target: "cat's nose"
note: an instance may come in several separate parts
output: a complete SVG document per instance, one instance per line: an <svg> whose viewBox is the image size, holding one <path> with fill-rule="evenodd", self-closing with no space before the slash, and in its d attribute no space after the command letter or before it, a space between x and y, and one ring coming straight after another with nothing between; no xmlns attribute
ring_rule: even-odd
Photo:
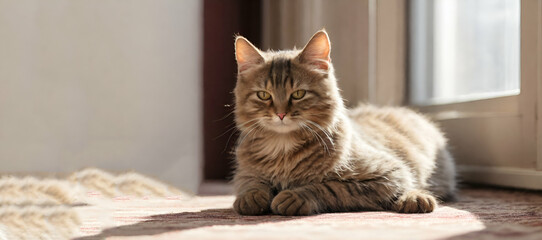
<svg viewBox="0 0 542 240"><path fill-rule="evenodd" d="M283 119L286 114L287 113L277 113L278 117L279 115L280 120L284 120Z"/></svg>

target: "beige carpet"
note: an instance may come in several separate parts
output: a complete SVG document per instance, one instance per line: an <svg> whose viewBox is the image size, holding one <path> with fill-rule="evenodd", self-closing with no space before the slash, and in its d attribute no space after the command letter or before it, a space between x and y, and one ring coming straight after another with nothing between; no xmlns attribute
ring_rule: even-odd
<svg viewBox="0 0 542 240"><path fill-rule="evenodd" d="M542 193L522 191L474 187L462 189L457 202L444 204L431 214L400 214L388 212L365 212L324 214L306 217L261 216L239 216L230 209L234 198L229 195L192 197L188 194L166 188L154 182L154 186L163 190L159 193L131 194L122 195L122 191L106 196L99 191L86 191L85 196L79 198L84 204L51 204L29 206L4 204L0 209L14 208L25 209L29 212L40 208L47 217L46 225L39 221L16 228L5 225L6 217L0 214L0 238L13 239L12 236L36 240L36 236L46 239L63 239L70 237L81 239L270 239L542 239ZM55 210L61 212L55 217L46 214L52 214ZM2 197L2 187L0 183L0 197ZM119 191L118 180L115 189Z"/></svg>
<svg viewBox="0 0 542 240"><path fill-rule="evenodd" d="M470 187L462 190L458 201L454 203L444 204L434 212L429 214L400 214L388 212L365 212L324 214L306 217L254 216L246 217L235 214L230 208L234 198L230 196L210 196L181 200L144 201L120 200L109 210L104 211L98 207L89 207L86 212L89 217L109 213L115 226L102 230L96 221L84 221L82 225L91 236L80 239L108 238L113 239L282 239L462 239L542 239L542 193Z"/></svg>
<svg viewBox="0 0 542 240"><path fill-rule="evenodd" d="M134 172L115 174L98 169L89 168L65 176L55 175L45 177L34 174L29 176L6 174L0 176L0 240L7 239L67 239L87 234L91 228L98 230L115 225L116 214L123 209L122 202L128 199L135 200L151 200L160 202L169 199L177 199L189 197L190 195L168 185ZM99 214L93 215L94 208ZM92 225L89 229L88 225Z"/></svg>

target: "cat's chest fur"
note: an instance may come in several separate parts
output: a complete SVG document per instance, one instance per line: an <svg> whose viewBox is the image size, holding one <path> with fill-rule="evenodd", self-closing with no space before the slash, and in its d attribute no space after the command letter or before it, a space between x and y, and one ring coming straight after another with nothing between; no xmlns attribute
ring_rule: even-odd
<svg viewBox="0 0 542 240"><path fill-rule="evenodd" d="M251 143L245 147L241 148L246 150L238 152L238 156L240 164L250 166L250 169L279 189L283 189L305 184L316 181L321 181L327 171L332 168L332 161L322 161L326 158L330 157L330 153L324 149L322 143L315 139L308 139L293 135L276 135L276 136L260 139Z"/></svg>

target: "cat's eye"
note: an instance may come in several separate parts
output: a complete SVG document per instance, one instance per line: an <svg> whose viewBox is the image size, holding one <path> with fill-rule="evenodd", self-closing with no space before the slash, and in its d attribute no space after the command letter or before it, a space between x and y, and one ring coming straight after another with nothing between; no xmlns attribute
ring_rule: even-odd
<svg viewBox="0 0 542 240"><path fill-rule="evenodd" d="M271 96L268 92L263 91L259 91L258 90L257 95L261 100L268 100L272 97Z"/></svg>
<svg viewBox="0 0 542 240"><path fill-rule="evenodd" d="M303 98L305 96L306 92L305 90L299 90L295 91L294 93L292 93L291 97L292 95L292 98L297 100Z"/></svg>

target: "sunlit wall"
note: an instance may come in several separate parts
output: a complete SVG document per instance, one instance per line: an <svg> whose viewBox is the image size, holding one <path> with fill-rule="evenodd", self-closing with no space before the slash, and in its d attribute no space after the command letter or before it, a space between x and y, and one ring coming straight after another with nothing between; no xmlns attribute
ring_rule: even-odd
<svg viewBox="0 0 542 240"><path fill-rule="evenodd" d="M99 167L111 170L135 170L166 181L174 185L195 190L200 180L201 138L201 69L201 2L197 0L169 1L165 0L143 1L138 0L124 1L103 0L97 1L41 0L0 0L0 172L69 172L88 166Z"/></svg>

